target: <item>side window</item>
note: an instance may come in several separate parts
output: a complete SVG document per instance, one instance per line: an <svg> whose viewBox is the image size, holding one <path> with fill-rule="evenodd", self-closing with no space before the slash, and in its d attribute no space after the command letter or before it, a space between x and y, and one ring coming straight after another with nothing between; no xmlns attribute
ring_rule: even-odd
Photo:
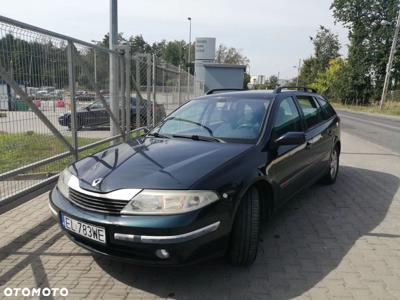
<svg viewBox="0 0 400 300"><path fill-rule="evenodd" d="M303 113L307 128L310 128L316 125L322 121L322 117L321 115L320 108L315 101L312 96L297 96L298 101Z"/></svg>
<svg viewBox="0 0 400 300"><path fill-rule="evenodd" d="M318 101L322 109L322 115L325 120L329 119L330 118L336 114L332 107L325 99L318 97L317 96L317 101Z"/></svg>
<svg viewBox="0 0 400 300"><path fill-rule="evenodd" d="M300 116L297 109L294 101L292 97L289 97L282 100L279 106L277 114L275 119L273 132L274 132L276 138L277 138L288 132L302 131Z"/></svg>
<svg viewBox="0 0 400 300"><path fill-rule="evenodd" d="M90 108L93 109L100 109L104 108L104 106L102 102L100 101L96 101L90 105Z"/></svg>

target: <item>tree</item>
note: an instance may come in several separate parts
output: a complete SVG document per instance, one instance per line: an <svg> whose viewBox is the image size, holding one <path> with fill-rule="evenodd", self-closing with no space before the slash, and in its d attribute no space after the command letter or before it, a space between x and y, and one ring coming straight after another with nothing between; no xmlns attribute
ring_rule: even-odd
<svg viewBox="0 0 400 300"><path fill-rule="evenodd" d="M386 71L386 65L393 36L393 26L395 22L398 10L398 0L334 0L331 7L336 21L343 23L349 30L349 37L350 43L348 61L348 66L349 84L353 85L348 96L352 100L366 102L370 99L379 99ZM396 88L396 84L399 85L400 81L400 55L397 53L394 64L393 78L395 83L391 88ZM391 22L392 26L384 26L382 21Z"/></svg>
<svg viewBox="0 0 400 300"><path fill-rule="evenodd" d="M251 79L250 73L249 75L246 71L244 74L243 89L247 90L248 88L248 84L250 83Z"/></svg>
<svg viewBox="0 0 400 300"><path fill-rule="evenodd" d="M304 60L300 70L299 79L299 84L302 85L306 86L314 82L317 76L318 72L317 62L314 56Z"/></svg>
<svg viewBox="0 0 400 300"><path fill-rule="evenodd" d="M186 52L187 47L186 42L182 40L180 41L174 40L176 41L171 41L166 44L165 50L162 56L161 56L165 61L169 63L178 66L176 65L186 64L185 54Z"/></svg>
<svg viewBox="0 0 400 300"><path fill-rule="evenodd" d="M142 35L137 35L135 36L131 36L128 41L129 44L131 48L131 53L135 54L136 53L151 53L152 47L144 40Z"/></svg>
<svg viewBox="0 0 400 300"><path fill-rule="evenodd" d="M249 59L240 52L241 51L233 47L229 48L222 44L221 43L218 47L216 54L216 61L219 63L236 64L240 64L245 65L249 63Z"/></svg>
<svg viewBox="0 0 400 300"><path fill-rule="evenodd" d="M314 82L319 72L323 72L329 66L329 61L336 58L340 56L339 52L340 46L337 34L332 33L331 31L323 26L320 26L315 37L309 37L314 46L314 55L307 59L303 61L303 65L300 71L299 82L303 85L308 85Z"/></svg>
<svg viewBox="0 0 400 300"><path fill-rule="evenodd" d="M278 82L279 80L277 76L273 75L271 76L270 76L267 82L266 87L268 89L274 89L279 85Z"/></svg>
<svg viewBox="0 0 400 300"><path fill-rule="evenodd" d="M345 60L341 58L335 58L330 61L325 71L318 73L317 77L314 83L309 86L316 89L321 95L329 99L334 100L343 99L346 95L348 93L347 88L348 84L346 83L347 79L347 73L346 64L347 64Z"/></svg>
<svg viewBox="0 0 400 300"><path fill-rule="evenodd" d="M340 56L339 52L340 48L340 44L338 39L338 35L333 33L328 29L323 26L321 26L315 37L309 37L313 41L314 49L315 53L314 53L316 60L316 64L318 71L324 70L328 67L330 60L334 59Z"/></svg>

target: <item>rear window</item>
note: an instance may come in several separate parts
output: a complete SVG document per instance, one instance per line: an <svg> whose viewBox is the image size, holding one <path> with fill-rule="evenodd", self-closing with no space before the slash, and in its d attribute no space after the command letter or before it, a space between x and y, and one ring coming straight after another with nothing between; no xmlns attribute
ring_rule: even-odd
<svg viewBox="0 0 400 300"><path fill-rule="evenodd" d="M302 96L302 95L296 97L298 101L304 116L304 118L306 122L307 128L310 128L316 125L322 121L322 117L320 111L321 109L317 104L313 97L309 96Z"/></svg>
<svg viewBox="0 0 400 300"><path fill-rule="evenodd" d="M322 115L324 119L325 120L329 119L336 114L334 110L330 104L324 99L320 97L317 97L317 100L321 107L322 111Z"/></svg>

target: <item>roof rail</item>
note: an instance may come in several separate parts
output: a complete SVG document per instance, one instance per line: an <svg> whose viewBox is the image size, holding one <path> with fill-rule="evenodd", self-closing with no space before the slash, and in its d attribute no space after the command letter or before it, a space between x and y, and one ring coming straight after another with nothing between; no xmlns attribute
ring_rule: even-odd
<svg viewBox="0 0 400 300"><path fill-rule="evenodd" d="M220 88L218 89L213 89L209 90L204 94L208 95L221 93L226 92L244 91L243 90L245 89L233 88Z"/></svg>
<svg viewBox="0 0 400 300"><path fill-rule="evenodd" d="M277 87L274 91L276 93L281 93L283 89L295 89L299 91L315 93L317 93L317 91L315 89L306 87L304 86L279 86L281 87Z"/></svg>

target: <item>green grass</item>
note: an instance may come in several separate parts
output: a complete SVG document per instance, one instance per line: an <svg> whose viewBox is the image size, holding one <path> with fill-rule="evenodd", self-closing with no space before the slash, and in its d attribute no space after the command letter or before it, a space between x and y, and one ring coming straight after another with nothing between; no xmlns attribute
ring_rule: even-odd
<svg viewBox="0 0 400 300"><path fill-rule="evenodd" d="M68 151L67 147L59 140L53 136L28 132L26 133L15 133L17 134L0 133L0 174L7 171L56 155ZM66 158L53 162L41 167L36 168L32 173L51 173L59 171L72 161L70 156ZM106 143L84 151L78 155L81 157L100 151L110 144ZM98 140L93 138L79 138L79 144L80 146L94 142ZM72 139L67 137L67 141Z"/></svg>
<svg viewBox="0 0 400 300"><path fill-rule="evenodd" d="M396 116L400 116L400 102L387 102L381 110L378 102L377 104L363 105L365 106L359 105L345 105L339 102L331 102L334 108L343 109L347 109L357 111L372 113L382 114Z"/></svg>
<svg viewBox="0 0 400 300"><path fill-rule="evenodd" d="M12 134L0 132L0 174L52 156L68 151L68 149L60 140L51 135L37 134L30 131L29 132ZM56 173L60 171L72 162L72 155L64 158L34 169L27 174L40 173ZM98 152L108 147L111 143L107 142L79 153L79 159ZM97 141L100 139L92 138L79 138L78 141L79 146L86 145ZM130 133L130 138L132 139L144 134L143 130ZM65 137L70 142L72 137Z"/></svg>

